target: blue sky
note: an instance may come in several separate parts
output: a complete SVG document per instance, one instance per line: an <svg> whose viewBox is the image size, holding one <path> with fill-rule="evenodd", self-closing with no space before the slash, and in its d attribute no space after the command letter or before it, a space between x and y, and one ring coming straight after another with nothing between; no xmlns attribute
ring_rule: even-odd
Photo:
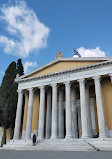
<svg viewBox="0 0 112 159"><path fill-rule="evenodd" d="M73 46L83 56L112 56L112 0L27 0L23 1L5 0L0 0L0 62L0 85L6 69L12 61L17 61L18 57L22 59L26 72L30 71L34 69L55 59L55 55L59 50L63 52L63 57L72 57L73 55L72 50Z"/></svg>

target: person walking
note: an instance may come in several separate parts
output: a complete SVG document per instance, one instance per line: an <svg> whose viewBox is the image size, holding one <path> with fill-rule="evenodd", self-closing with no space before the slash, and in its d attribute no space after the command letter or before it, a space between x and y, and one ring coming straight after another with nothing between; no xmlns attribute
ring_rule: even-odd
<svg viewBox="0 0 112 159"><path fill-rule="evenodd" d="M33 138L33 146L35 146L36 140L36 135L34 133Z"/></svg>

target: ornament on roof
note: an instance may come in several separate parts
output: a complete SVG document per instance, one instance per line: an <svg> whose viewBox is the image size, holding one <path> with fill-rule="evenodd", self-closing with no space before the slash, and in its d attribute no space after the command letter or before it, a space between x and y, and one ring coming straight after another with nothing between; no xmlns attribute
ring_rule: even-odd
<svg viewBox="0 0 112 159"><path fill-rule="evenodd" d="M63 57L63 53L61 51L57 51L59 52L56 54L56 59L62 58Z"/></svg>
<svg viewBox="0 0 112 159"><path fill-rule="evenodd" d="M73 48L73 50L74 56L72 57L81 57L81 56L78 52L78 51Z"/></svg>

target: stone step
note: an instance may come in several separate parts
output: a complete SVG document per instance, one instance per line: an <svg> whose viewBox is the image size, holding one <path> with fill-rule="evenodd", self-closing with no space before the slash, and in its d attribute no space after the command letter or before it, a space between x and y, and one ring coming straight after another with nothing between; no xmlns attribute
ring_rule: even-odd
<svg viewBox="0 0 112 159"><path fill-rule="evenodd" d="M112 151L112 142L111 138L110 141L106 139L104 140L88 140L88 143L96 148L101 151Z"/></svg>
<svg viewBox="0 0 112 159"><path fill-rule="evenodd" d="M85 145L88 144L83 142L81 143L74 143L76 142L72 143L65 143L59 142L61 143L54 143L56 142L52 143L53 142L45 143L39 143L37 142L38 145L43 144L67 144L67 145L71 144L75 145L73 144L77 145L75 144L80 145Z"/></svg>
<svg viewBox="0 0 112 159"><path fill-rule="evenodd" d="M42 146L47 147L69 147L67 146L72 147L90 147L90 145L82 145L84 146L80 145L58 145L52 144L54 145L50 144L52 145L38 145L38 144L35 146L40 147L44 147ZM29 146L31 146L30 144Z"/></svg>
<svg viewBox="0 0 112 159"><path fill-rule="evenodd" d="M24 148L20 149L18 148L15 150L37 150L38 152L38 150L51 151L96 151L93 149L86 149L88 148L84 149L80 148L79 147L77 148L51 148L53 149L49 148L37 148L39 149L35 148L36 149L32 148Z"/></svg>
<svg viewBox="0 0 112 159"><path fill-rule="evenodd" d="M41 141L39 140L37 141L36 146L32 146L32 142L31 140L26 142L24 141L26 140L12 141L8 142L7 145L4 145L4 149L8 149L23 150L46 150L55 151L53 150L62 151L68 151L66 150L71 151L95 151L95 149L91 146L81 139L69 140L60 139L58 140L41 140Z"/></svg>

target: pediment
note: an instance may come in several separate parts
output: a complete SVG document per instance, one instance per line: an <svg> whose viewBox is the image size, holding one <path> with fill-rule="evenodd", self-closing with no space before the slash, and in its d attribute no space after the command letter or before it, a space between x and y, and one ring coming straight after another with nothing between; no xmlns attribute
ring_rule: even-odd
<svg viewBox="0 0 112 159"><path fill-rule="evenodd" d="M41 67L40 67L33 71L27 74L20 77L22 79L27 78L36 77L44 75L53 73L67 70L75 68L79 68L80 67L89 65L102 62L110 60L106 58L79 58L81 59L69 58L70 59L66 58L61 58L63 59L55 60L53 61Z"/></svg>

